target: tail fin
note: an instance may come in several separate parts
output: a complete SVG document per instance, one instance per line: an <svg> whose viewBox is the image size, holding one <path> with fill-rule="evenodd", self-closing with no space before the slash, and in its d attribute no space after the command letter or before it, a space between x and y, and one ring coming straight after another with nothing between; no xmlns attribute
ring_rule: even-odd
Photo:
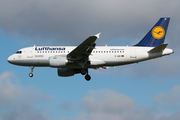
<svg viewBox="0 0 180 120"><path fill-rule="evenodd" d="M155 25L146 35L139 43L134 46L142 46L155 47L161 45L159 44L163 44L165 39L166 33L170 19L171 18L160 18L160 19Z"/></svg>

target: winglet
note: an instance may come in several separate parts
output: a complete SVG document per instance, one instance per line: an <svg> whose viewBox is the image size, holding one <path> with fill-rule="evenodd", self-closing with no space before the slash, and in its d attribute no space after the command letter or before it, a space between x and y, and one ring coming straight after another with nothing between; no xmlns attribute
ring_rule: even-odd
<svg viewBox="0 0 180 120"><path fill-rule="evenodd" d="M98 39L101 33L99 33L95 35Z"/></svg>

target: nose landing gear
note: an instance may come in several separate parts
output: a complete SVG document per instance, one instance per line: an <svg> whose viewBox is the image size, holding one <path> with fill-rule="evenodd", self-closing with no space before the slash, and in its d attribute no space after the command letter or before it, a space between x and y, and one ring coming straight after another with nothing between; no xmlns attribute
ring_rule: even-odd
<svg viewBox="0 0 180 120"><path fill-rule="evenodd" d="M31 73L29 73L29 77L33 77L33 72L34 66L31 66Z"/></svg>

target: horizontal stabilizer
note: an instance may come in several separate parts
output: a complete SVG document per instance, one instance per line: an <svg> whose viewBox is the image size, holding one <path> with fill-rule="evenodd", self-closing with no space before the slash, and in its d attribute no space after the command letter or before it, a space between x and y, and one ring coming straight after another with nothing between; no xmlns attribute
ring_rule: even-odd
<svg viewBox="0 0 180 120"><path fill-rule="evenodd" d="M156 47L155 47L148 52L150 53L154 53L163 52L165 48L166 48L168 44L162 44L160 45Z"/></svg>

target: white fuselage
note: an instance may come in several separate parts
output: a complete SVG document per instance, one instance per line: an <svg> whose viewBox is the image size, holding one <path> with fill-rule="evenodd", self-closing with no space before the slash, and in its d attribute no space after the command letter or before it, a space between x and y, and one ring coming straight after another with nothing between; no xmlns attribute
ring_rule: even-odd
<svg viewBox="0 0 180 120"><path fill-rule="evenodd" d="M90 68L94 68L110 66L118 66L128 64L135 63L155 58L159 57L173 53L172 49L165 48L163 52L153 53L149 53L147 52L154 48L152 47L146 47L128 46L98 46L94 48L92 52L89 56L90 65L84 67ZM77 47L75 46L68 46L70 47L64 46L36 46L32 47L29 47L21 49L16 53L12 55L8 58L8 61L13 64L23 66L42 66L46 67L49 66L49 58L53 56L58 56L67 57L65 56ZM68 65L62 67L67 68L81 68L81 66L77 64L71 65L66 64Z"/></svg>

